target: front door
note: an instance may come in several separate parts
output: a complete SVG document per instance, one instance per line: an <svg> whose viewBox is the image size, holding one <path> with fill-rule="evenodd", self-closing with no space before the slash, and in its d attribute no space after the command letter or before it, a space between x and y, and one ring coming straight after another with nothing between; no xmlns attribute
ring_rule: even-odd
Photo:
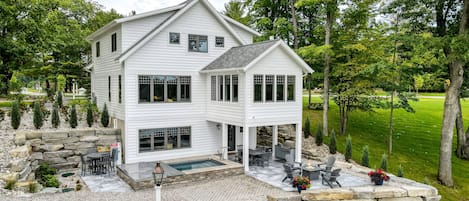
<svg viewBox="0 0 469 201"><path fill-rule="evenodd" d="M232 125L228 125L228 151L235 151L236 149L236 129L235 129L236 127Z"/></svg>

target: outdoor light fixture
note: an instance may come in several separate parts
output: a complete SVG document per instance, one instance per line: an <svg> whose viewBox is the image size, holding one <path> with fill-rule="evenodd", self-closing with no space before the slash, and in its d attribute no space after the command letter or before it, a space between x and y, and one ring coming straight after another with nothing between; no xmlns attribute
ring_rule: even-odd
<svg viewBox="0 0 469 201"><path fill-rule="evenodd" d="M160 162L157 162L152 174L153 174L154 181L155 185L155 193L156 201L161 201L161 186L163 182L164 170L160 165Z"/></svg>
<svg viewBox="0 0 469 201"><path fill-rule="evenodd" d="M217 129L220 130L221 126L221 124L216 124Z"/></svg>

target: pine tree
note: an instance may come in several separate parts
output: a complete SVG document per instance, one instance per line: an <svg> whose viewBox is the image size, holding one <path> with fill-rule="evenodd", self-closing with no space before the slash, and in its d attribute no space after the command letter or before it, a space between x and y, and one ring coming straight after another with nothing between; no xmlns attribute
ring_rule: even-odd
<svg viewBox="0 0 469 201"><path fill-rule="evenodd" d="M63 106L63 99L62 92L60 91L58 91L57 97L57 101L59 108L62 108Z"/></svg>
<svg viewBox="0 0 469 201"><path fill-rule="evenodd" d="M329 145L329 150L331 154L336 154L337 150L336 143L336 135L334 129L333 131L332 129L331 134Z"/></svg>
<svg viewBox="0 0 469 201"><path fill-rule="evenodd" d="M381 165L380 168L385 171L387 171L387 156L388 155L384 154L383 153L381 161Z"/></svg>
<svg viewBox="0 0 469 201"><path fill-rule="evenodd" d="M57 129L60 124L60 119L58 109L58 103L54 103L53 110L51 115L51 119L52 127Z"/></svg>
<svg viewBox="0 0 469 201"><path fill-rule="evenodd" d="M321 146L323 142L323 134L321 126L319 124L318 129L316 133L316 136L315 141L317 146Z"/></svg>
<svg viewBox="0 0 469 201"><path fill-rule="evenodd" d="M346 145L345 156L345 160L348 162L350 162L350 160L352 157L352 138L349 134L346 139Z"/></svg>
<svg viewBox="0 0 469 201"><path fill-rule="evenodd" d="M404 177L404 171L402 166L401 163L398 167L398 169L397 176L400 177Z"/></svg>
<svg viewBox="0 0 469 201"><path fill-rule="evenodd" d="M309 117L306 117L306 119L304 125L304 137L305 139L309 137L311 135L310 130L310 122Z"/></svg>
<svg viewBox="0 0 469 201"><path fill-rule="evenodd" d="M368 145L365 145L363 149L361 161L361 165L367 167L369 167L369 159L368 155L369 155Z"/></svg>
<svg viewBox="0 0 469 201"><path fill-rule="evenodd" d="M20 126L21 120L21 114L19 110L19 105L18 101L14 101L12 104L11 115L11 124L12 128L16 130Z"/></svg>
<svg viewBox="0 0 469 201"><path fill-rule="evenodd" d="M77 121L77 114L75 105L72 105L71 111L70 114L70 127L72 128L76 128L78 124Z"/></svg>
<svg viewBox="0 0 469 201"><path fill-rule="evenodd" d="M89 127L93 127L92 126L94 122L93 109L93 104L92 106L91 101L88 105L87 110L87 123Z"/></svg>
<svg viewBox="0 0 469 201"><path fill-rule="evenodd" d="M39 102L35 102L34 104L33 113L33 122L34 126L36 129L40 129L43 125L43 112L41 110L41 106Z"/></svg>
<svg viewBox="0 0 469 201"><path fill-rule="evenodd" d="M106 104L104 104L103 110L101 116L101 122L103 126L104 127L108 127L109 123L109 115Z"/></svg>

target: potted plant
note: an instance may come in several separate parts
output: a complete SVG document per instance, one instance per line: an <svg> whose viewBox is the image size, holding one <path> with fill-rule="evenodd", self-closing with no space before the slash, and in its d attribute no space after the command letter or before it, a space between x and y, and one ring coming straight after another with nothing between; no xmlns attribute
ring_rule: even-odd
<svg viewBox="0 0 469 201"><path fill-rule="evenodd" d="M311 182L309 178L307 177L299 176L297 176L293 178L293 184L294 188L296 186L298 190L299 193L301 193L301 190L306 190L306 189L311 187Z"/></svg>
<svg viewBox="0 0 469 201"><path fill-rule="evenodd" d="M383 181L388 181L389 179L389 175L388 177L382 169L379 169L375 171L370 171L368 174L369 178L370 177L372 182L373 182L377 185L383 185Z"/></svg>

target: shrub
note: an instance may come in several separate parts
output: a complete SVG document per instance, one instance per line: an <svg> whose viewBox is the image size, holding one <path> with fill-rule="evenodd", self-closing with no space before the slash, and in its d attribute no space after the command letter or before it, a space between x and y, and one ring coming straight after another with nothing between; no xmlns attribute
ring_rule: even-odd
<svg viewBox="0 0 469 201"><path fill-rule="evenodd" d="M317 130L316 135L315 141L317 146L321 146L323 142L323 134L321 125L319 125Z"/></svg>
<svg viewBox="0 0 469 201"><path fill-rule="evenodd" d="M28 186L28 192L31 193L36 193L37 191L37 183L33 181L29 181Z"/></svg>
<svg viewBox="0 0 469 201"><path fill-rule="evenodd" d="M337 150L336 143L336 137L335 132L333 129L331 132L331 135L329 143L329 152L332 154L336 154Z"/></svg>
<svg viewBox="0 0 469 201"><path fill-rule="evenodd" d="M387 171L387 158L386 154L383 154L382 156L380 168L385 171Z"/></svg>
<svg viewBox="0 0 469 201"><path fill-rule="evenodd" d="M77 124L78 126L77 118L77 114L75 105L72 105L72 106L70 114L70 121L69 121L71 129L72 128L76 128Z"/></svg>
<svg viewBox="0 0 469 201"><path fill-rule="evenodd" d="M103 126L104 127L108 127L109 123L109 115L106 104L104 104L103 111L101 115L101 122Z"/></svg>
<svg viewBox="0 0 469 201"><path fill-rule="evenodd" d="M60 185L60 183L55 175L45 175L43 176L44 186L47 187L53 187L58 188Z"/></svg>
<svg viewBox="0 0 469 201"><path fill-rule="evenodd" d="M368 155L369 155L368 145L365 145L363 149L361 161L361 165L367 167L369 167L369 159Z"/></svg>
<svg viewBox="0 0 469 201"><path fill-rule="evenodd" d="M33 115L33 122L34 126L36 129L40 129L43 125L43 113L41 109L40 103L39 102L35 102L34 104Z"/></svg>
<svg viewBox="0 0 469 201"><path fill-rule="evenodd" d="M91 127L92 127L92 126L94 122L93 107L94 106L90 103L92 102L90 102L87 107L87 118L86 118L88 126Z"/></svg>
<svg viewBox="0 0 469 201"><path fill-rule="evenodd" d="M18 180L14 179L10 178L12 179L8 179L7 178L6 183L4 187L4 189L11 190L13 190L17 182L17 181Z"/></svg>
<svg viewBox="0 0 469 201"><path fill-rule="evenodd" d="M19 125L20 127L21 119L21 114L19 110L19 103L16 101L15 100L12 104L11 115L11 125L13 128L14 129L18 129Z"/></svg>
<svg viewBox="0 0 469 201"><path fill-rule="evenodd" d="M81 183L80 184L80 180L77 180L75 188L75 191L80 191L82 188L83 187Z"/></svg>
<svg viewBox="0 0 469 201"><path fill-rule="evenodd" d="M398 167L398 168L397 172L398 170L397 175L399 177L404 177L404 171L402 166L401 163Z"/></svg>
<svg viewBox="0 0 469 201"><path fill-rule="evenodd" d="M44 176L47 175L55 175L56 173L56 169L51 167L47 164L46 163L42 163L38 168L35 173L36 177L38 178L40 183L43 184L44 184Z"/></svg>
<svg viewBox="0 0 469 201"><path fill-rule="evenodd" d="M58 105L61 109L63 106L63 99L62 92L60 91L58 91L57 96L57 100L56 100L58 104Z"/></svg>
<svg viewBox="0 0 469 201"><path fill-rule="evenodd" d="M349 134L346 139L345 156L345 160L348 162L350 162L350 160L352 157L352 138Z"/></svg>
<svg viewBox="0 0 469 201"><path fill-rule="evenodd" d="M66 79L64 75L58 75L57 78L57 91L62 92L64 90L66 82ZM61 104L60 106L62 106Z"/></svg>
<svg viewBox="0 0 469 201"><path fill-rule="evenodd" d="M56 102L53 107L52 116L51 114L51 119L52 127L57 129L60 124L60 119L58 109L58 105Z"/></svg>
<svg viewBox="0 0 469 201"><path fill-rule="evenodd" d="M306 119L304 125L304 129L303 127L304 131L303 131L304 133L304 137L305 139L309 137L311 135L310 130L310 122L309 117L306 117Z"/></svg>

